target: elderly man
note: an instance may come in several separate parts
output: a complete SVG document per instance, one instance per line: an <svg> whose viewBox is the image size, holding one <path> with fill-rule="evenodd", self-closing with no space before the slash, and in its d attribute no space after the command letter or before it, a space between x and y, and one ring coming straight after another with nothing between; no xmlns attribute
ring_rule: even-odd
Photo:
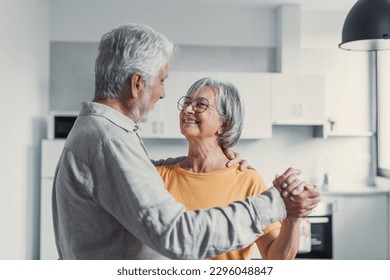
<svg viewBox="0 0 390 280"><path fill-rule="evenodd" d="M145 25L129 24L117 28L104 35L101 40L95 67L95 95L93 101L83 103L78 117L67 139L56 170L53 189L53 217L57 249L61 259L133 259L138 257L142 242L168 258L197 259L214 256L227 251L245 247L254 242L267 225L289 216L300 217L307 215L319 202L319 193L316 188L303 188L299 195L281 197L278 190L273 187L261 195L251 197L244 201L235 202L224 208L205 209L187 212L184 206L176 202L164 187L164 183L149 158L137 133L137 123L145 121L148 113L159 99L165 97L164 82L168 76L170 60L175 47L167 38ZM297 186L297 170L289 169L274 184L280 186L284 183L288 192Z"/></svg>

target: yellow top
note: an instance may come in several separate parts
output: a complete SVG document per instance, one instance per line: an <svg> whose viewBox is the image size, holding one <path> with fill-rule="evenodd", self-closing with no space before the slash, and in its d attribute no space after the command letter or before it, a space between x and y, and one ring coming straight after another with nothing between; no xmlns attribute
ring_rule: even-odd
<svg viewBox="0 0 390 280"><path fill-rule="evenodd" d="M266 185L260 174L253 170L248 169L244 171L238 170L239 164L226 169L205 173L195 173L186 170L177 165L161 166L157 167L157 170L163 179L167 189L177 201L185 205L188 210L194 210L202 208L208 208L220 206L224 207L234 201L246 199L249 196L259 194L266 190ZM231 251L226 253L210 259L225 260L238 260L251 259L254 244L244 249ZM273 229L281 226L280 222L276 222L263 229L263 236Z"/></svg>

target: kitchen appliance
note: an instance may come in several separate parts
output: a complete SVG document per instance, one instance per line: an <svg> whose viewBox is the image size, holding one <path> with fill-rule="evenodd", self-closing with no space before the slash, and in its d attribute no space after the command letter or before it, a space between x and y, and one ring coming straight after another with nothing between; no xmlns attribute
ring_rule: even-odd
<svg viewBox="0 0 390 280"><path fill-rule="evenodd" d="M78 112L71 111L67 111L65 112L51 112L51 113L48 118L48 133L47 138L50 139L65 139L68 135L73 126L74 122L75 122L78 115Z"/></svg>
<svg viewBox="0 0 390 280"><path fill-rule="evenodd" d="M332 259L333 257L332 225L332 221L333 203L319 203L315 210L305 219L310 223L310 235L311 233L310 242L311 248L308 248L308 246L304 246L304 250L299 250L296 258L307 259Z"/></svg>

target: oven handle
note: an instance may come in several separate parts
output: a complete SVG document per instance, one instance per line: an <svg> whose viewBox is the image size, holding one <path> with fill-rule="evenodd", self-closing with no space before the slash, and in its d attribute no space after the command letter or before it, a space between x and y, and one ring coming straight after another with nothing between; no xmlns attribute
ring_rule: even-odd
<svg viewBox="0 0 390 280"><path fill-rule="evenodd" d="M329 223L330 220L329 217L325 216L321 217L308 217L308 221L313 224L313 223L318 224L324 224Z"/></svg>

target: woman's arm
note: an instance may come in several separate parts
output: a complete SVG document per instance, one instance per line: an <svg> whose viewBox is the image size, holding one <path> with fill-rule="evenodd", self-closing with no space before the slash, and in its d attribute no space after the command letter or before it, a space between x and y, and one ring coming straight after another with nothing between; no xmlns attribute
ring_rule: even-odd
<svg viewBox="0 0 390 280"><path fill-rule="evenodd" d="M281 228L276 228L272 230L268 233L258 239L257 239L256 243L259 249L261 255L263 259L274 260L281 260L294 259L298 251L299 246L300 234L300 218L288 218L284 220L283 219Z"/></svg>

